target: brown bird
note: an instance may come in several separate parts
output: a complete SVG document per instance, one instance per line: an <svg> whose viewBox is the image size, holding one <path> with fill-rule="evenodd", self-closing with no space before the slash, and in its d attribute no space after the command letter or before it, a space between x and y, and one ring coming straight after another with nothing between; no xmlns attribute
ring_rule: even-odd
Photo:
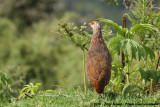
<svg viewBox="0 0 160 107"><path fill-rule="evenodd" d="M88 53L86 59L85 67L86 71L87 78L89 83L94 87L99 96L100 97L101 97L100 94L101 94L101 92L103 97L103 92L106 85L109 83L111 75L111 65L112 59L111 61L111 56L105 43L102 36L100 24L96 21L94 21L87 24L90 25L93 29L93 36L90 45Z"/></svg>

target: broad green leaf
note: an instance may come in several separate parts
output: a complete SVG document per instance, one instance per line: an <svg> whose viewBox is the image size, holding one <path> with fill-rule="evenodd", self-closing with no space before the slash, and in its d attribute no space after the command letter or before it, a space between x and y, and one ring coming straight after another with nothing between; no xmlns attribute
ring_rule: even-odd
<svg viewBox="0 0 160 107"><path fill-rule="evenodd" d="M150 77L154 80L153 81L156 85L158 82L158 74L157 76L158 73L156 72L160 72L152 69L147 71L151 72L150 73Z"/></svg>
<svg viewBox="0 0 160 107"><path fill-rule="evenodd" d="M21 95L20 93L19 99L26 96L25 95L23 92Z"/></svg>
<svg viewBox="0 0 160 107"><path fill-rule="evenodd" d="M127 14L127 18L132 22L133 26L135 25L135 20L133 19Z"/></svg>
<svg viewBox="0 0 160 107"><path fill-rule="evenodd" d="M25 92L26 89L28 89L28 87L26 87L22 89L20 93L20 94L24 92Z"/></svg>
<svg viewBox="0 0 160 107"><path fill-rule="evenodd" d="M29 85L25 85L25 87L21 90L19 98L20 98L25 96L25 92L26 93L36 94L39 87L39 85L42 85L40 83L36 83L35 86L33 83L29 83Z"/></svg>
<svg viewBox="0 0 160 107"><path fill-rule="evenodd" d="M124 40L122 44L121 48L124 52L125 56L129 56L129 53L127 53L127 45L128 41L126 40Z"/></svg>
<svg viewBox="0 0 160 107"><path fill-rule="evenodd" d="M95 20L99 20L99 21L107 23L107 24L112 26L117 32L118 33L122 36L124 36L124 35L127 30L126 28L122 28L121 26L118 26L118 24L113 22L114 21L107 19L99 18Z"/></svg>
<svg viewBox="0 0 160 107"><path fill-rule="evenodd" d="M142 51L140 46L137 46L137 48L139 60L139 62L142 56Z"/></svg>
<svg viewBox="0 0 160 107"><path fill-rule="evenodd" d="M110 47L115 44L117 44L122 37L118 36L116 37L114 37L110 39L107 46Z"/></svg>
<svg viewBox="0 0 160 107"><path fill-rule="evenodd" d="M119 56L120 54L123 42L125 39L123 38L121 39L120 39L119 43L118 41L117 49Z"/></svg>
<svg viewBox="0 0 160 107"><path fill-rule="evenodd" d="M155 58L155 56L154 52L151 48L144 45L142 45L145 50L147 55L149 54L151 59Z"/></svg>
<svg viewBox="0 0 160 107"><path fill-rule="evenodd" d="M147 76L143 68L139 68L140 74L141 74L141 78L145 80L147 79Z"/></svg>
<svg viewBox="0 0 160 107"><path fill-rule="evenodd" d="M126 51L129 56L130 54L132 50L131 51L132 46L131 48L131 43L130 39L127 39L126 49L128 49Z"/></svg>
<svg viewBox="0 0 160 107"><path fill-rule="evenodd" d="M150 79L153 79L153 81L156 85L160 80L159 77L160 76L160 72L153 69L147 69L141 68L139 69L141 76L141 78L145 80L146 81L150 81Z"/></svg>
<svg viewBox="0 0 160 107"><path fill-rule="evenodd" d="M125 98L127 95L128 94L132 91L137 88L137 85L131 84L126 84L123 89L122 93Z"/></svg>
<svg viewBox="0 0 160 107"><path fill-rule="evenodd" d="M137 24L133 26L130 30L130 31L133 35L137 33L136 32L143 30L147 31L154 35L154 31L159 32L157 28L150 24Z"/></svg>
<svg viewBox="0 0 160 107"><path fill-rule="evenodd" d="M136 59L136 53L137 49L134 43L132 42L134 41L131 41L131 45L132 53L132 58Z"/></svg>
<svg viewBox="0 0 160 107"><path fill-rule="evenodd" d="M140 46L142 54L143 59L147 60L147 55L145 50L141 44L140 45Z"/></svg>

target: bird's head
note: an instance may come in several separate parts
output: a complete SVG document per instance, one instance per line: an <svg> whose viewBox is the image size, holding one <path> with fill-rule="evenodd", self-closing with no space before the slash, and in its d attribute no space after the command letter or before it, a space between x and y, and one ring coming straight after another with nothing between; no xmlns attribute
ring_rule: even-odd
<svg viewBox="0 0 160 107"><path fill-rule="evenodd" d="M100 26L99 22L95 21L93 21L88 24L89 25L94 29L100 28Z"/></svg>

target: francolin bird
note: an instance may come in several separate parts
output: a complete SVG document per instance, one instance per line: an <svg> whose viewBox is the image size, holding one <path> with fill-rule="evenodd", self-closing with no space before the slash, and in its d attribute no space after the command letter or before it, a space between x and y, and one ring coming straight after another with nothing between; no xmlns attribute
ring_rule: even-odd
<svg viewBox="0 0 160 107"><path fill-rule="evenodd" d="M85 67L86 71L87 78L89 83L94 87L99 96L99 97L103 97L103 94L105 86L109 83L111 75L111 65L112 59L111 61L111 56L107 47L104 41L102 36L100 24L96 21L93 21L88 24L89 25L93 28L93 36L90 45L88 53L86 59ZM102 96L100 95L101 93L102 95Z"/></svg>

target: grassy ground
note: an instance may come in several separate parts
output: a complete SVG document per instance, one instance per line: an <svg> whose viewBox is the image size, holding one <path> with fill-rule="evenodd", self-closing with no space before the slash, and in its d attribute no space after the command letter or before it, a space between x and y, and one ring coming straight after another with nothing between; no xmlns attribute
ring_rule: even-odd
<svg viewBox="0 0 160 107"><path fill-rule="evenodd" d="M112 105L110 106L124 106L128 107L129 105L144 106L154 106L154 104L158 107L160 106L160 99L155 96L156 95L150 96L152 97L146 96L138 97L132 96L125 98L124 99L122 95L114 94L116 93L106 92L104 94L104 99L98 99L98 95L93 91L87 91L87 95L86 93L85 97L81 89L73 90L62 90L58 89L60 90L53 90L41 91L37 94L41 96L35 96L32 98L23 98L19 100L17 99L12 99L11 103L1 103L0 106L5 107L5 106L8 107L49 107L58 106L65 107L76 106L74 107L81 106L100 106L100 107ZM47 96L42 96L44 95L49 95ZM58 96L55 96L56 95ZM74 96L76 97L73 97Z"/></svg>

